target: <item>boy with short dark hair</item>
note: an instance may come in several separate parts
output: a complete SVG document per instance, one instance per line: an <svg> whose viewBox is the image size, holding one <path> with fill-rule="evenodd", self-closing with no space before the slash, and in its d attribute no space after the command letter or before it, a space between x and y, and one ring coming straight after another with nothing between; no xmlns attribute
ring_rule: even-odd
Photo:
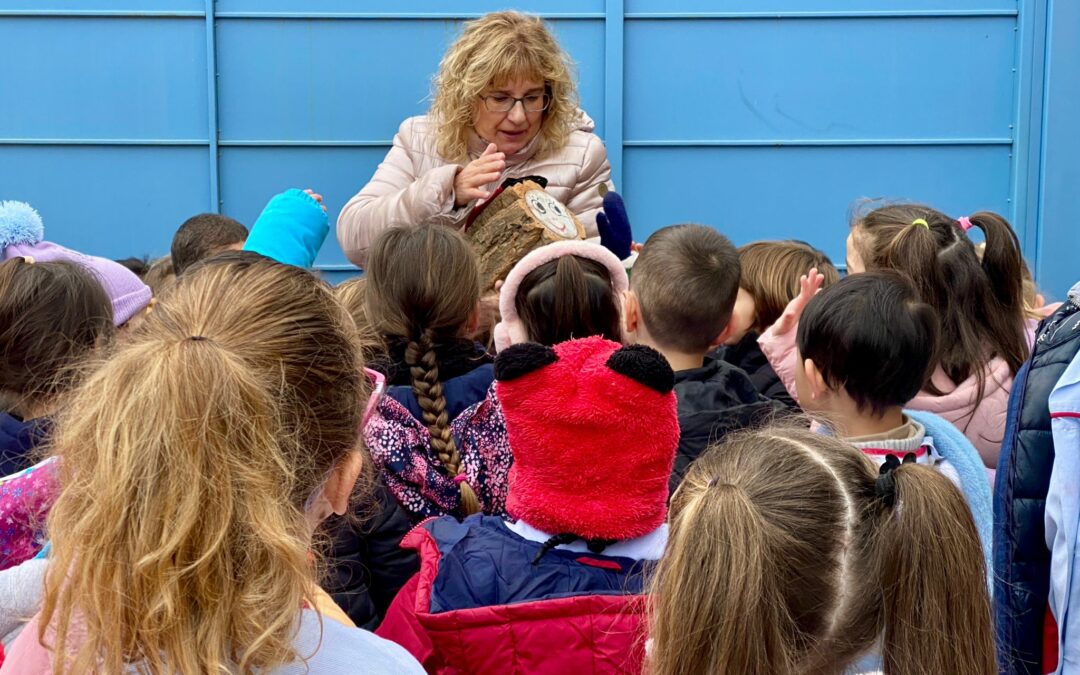
<svg viewBox="0 0 1080 675"><path fill-rule="evenodd" d="M937 320L933 307L920 301L914 288L902 275L889 271L876 271L849 276L817 294L807 305L800 319L796 339L798 350L796 373L797 394L804 411L822 416L839 436L859 448L879 464L909 462L932 465L957 482L956 473L938 451L924 425L904 412L903 407L920 391L928 379L938 337Z"/></svg>
<svg viewBox="0 0 1080 675"><path fill-rule="evenodd" d="M760 424L785 407L760 395L744 371L707 354L725 341L732 329L730 322L740 278L738 253L726 236L705 225L686 224L666 227L649 236L634 265L629 289L624 299L624 322L628 341L651 346L665 356L674 371L681 437L669 488L673 491L690 465L710 444L719 440L730 431Z"/></svg>
<svg viewBox="0 0 1080 675"><path fill-rule="evenodd" d="M179 275L188 267L199 261L227 250L240 250L248 236L248 231L246 227L232 218L221 214L203 213L190 218L181 225L173 237L171 248L171 257L174 274Z"/></svg>

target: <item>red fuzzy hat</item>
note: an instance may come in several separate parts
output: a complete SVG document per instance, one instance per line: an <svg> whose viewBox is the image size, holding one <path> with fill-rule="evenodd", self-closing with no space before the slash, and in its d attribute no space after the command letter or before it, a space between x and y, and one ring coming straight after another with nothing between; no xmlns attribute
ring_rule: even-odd
<svg viewBox="0 0 1080 675"><path fill-rule="evenodd" d="M591 337L550 347L532 343L516 344L499 353L495 363L497 395L503 410L514 463L510 470L507 510L511 516L550 534L572 534L588 540L626 540L647 534L665 522L667 506L668 485L679 436L673 372L664 357L651 348L639 345L625 347L599 337Z"/></svg>

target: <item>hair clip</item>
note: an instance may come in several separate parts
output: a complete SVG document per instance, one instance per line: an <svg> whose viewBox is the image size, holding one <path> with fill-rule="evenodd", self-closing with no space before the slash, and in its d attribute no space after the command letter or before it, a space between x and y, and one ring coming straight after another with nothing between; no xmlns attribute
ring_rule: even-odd
<svg viewBox="0 0 1080 675"><path fill-rule="evenodd" d="M31 265L36 263L36 261L34 257L30 256L21 256L22 259L25 264L27 264Z"/></svg>
<svg viewBox="0 0 1080 675"><path fill-rule="evenodd" d="M921 218L919 218L912 221L911 225L916 226L920 226L928 230L929 230L929 226L926 220Z"/></svg>
<svg viewBox="0 0 1080 675"><path fill-rule="evenodd" d="M966 233L973 227L973 224L968 216L964 216L958 219L957 218L957 223L962 230Z"/></svg>
<svg viewBox="0 0 1080 675"><path fill-rule="evenodd" d="M185 339L195 342L204 341L209 341L208 337L200 335L194 335L193 336L189 336Z"/></svg>

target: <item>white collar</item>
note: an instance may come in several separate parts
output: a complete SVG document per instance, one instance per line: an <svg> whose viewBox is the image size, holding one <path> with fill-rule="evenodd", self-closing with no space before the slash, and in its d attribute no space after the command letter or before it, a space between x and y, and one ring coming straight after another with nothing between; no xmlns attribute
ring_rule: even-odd
<svg viewBox="0 0 1080 675"><path fill-rule="evenodd" d="M668 524L664 523L651 532L633 539L615 542L603 550L602 555L613 557L621 557L637 560L658 561L663 555L668 536ZM539 543L547 542L553 535L544 532L520 520L516 521L505 520L508 529L524 539ZM589 553L586 543L580 539L569 544L556 546L555 548L574 552Z"/></svg>

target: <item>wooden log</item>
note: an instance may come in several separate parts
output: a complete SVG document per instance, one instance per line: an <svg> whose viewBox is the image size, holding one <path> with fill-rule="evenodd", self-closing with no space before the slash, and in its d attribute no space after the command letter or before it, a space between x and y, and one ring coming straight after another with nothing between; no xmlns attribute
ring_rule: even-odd
<svg viewBox="0 0 1080 675"><path fill-rule="evenodd" d="M562 240L585 239L585 230L574 214L535 182L527 180L506 188L483 208L465 231L478 256L481 273L482 288L486 291L493 289L495 282L505 278L514 265L529 252L543 245Z"/></svg>

